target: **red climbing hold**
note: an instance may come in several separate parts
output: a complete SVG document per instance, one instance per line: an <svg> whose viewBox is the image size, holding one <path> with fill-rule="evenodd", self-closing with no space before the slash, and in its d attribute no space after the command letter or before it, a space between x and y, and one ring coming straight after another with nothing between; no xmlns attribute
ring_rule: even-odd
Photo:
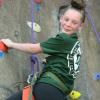
<svg viewBox="0 0 100 100"><path fill-rule="evenodd" d="M40 4L41 2L41 0L34 0L35 3Z"/></svg>
<svg viewBox="0 0 100 100"><path fill-rule="evenodd" d="M8 51L8 47L1 41L0 42L0 50L4 52L7 52Z"/></svg>
<svg viewBox="0 0 100 100"><path fill-rule="evenodd" d="M4 0L0 0L0 6L2 6L4 2Z"/></svg>

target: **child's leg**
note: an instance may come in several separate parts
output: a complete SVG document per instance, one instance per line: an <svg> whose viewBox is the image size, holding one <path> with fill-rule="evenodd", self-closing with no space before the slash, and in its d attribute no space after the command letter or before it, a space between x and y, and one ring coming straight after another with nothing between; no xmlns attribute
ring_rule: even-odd
<svg viewBox="0 0 100 100"><path fill-rule="evenodd" d="M33 92L35 99L36 100L68 100L64 98L67 97L64 95L66 94L63 94L60 90L55 87L52 86L48 84L43 83L39 83L35 85L34 84Z"/></svg>
<svg viewBox="0 0 100 100"><path fill-rule="evenodd" d="M7 100L22 100L22 91L19 92L13 95L6 99Z"/></svg>
<svg viewBox="0 0 100 100"><path fill-rule="evenodd" d="M42 83L38 83L40 84L36 84L34 87L33 92L35 99L36 100L68 100L66 99L65 99L65 95L58 89L50 85ZM22 91L19 92L13 95L6 99L7 100L22 100Z"/></svg>

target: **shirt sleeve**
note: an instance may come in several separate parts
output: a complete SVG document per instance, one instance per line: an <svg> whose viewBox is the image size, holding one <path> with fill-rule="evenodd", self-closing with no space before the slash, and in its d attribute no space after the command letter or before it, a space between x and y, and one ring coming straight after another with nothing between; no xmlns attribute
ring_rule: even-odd
<svg viewBox="0 0 100 100"><path fill-rule="evenodd" d="M40 43L40 45L43 51L43 53L48 54L56 54L62 52L64 52L64 48L66 45L66 44L63 39L63 38L58 35L57 36L53 38L49 38L49 39L45 41Z"/></svg>

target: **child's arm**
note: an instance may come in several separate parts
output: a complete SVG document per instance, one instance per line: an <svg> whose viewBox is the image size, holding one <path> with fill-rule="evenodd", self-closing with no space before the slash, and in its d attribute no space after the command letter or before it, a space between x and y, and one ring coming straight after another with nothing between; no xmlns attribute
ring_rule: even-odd
<svg viewBox="0 0 100 100"><path fill-rule="evenodd" d="M31 43L18 43L14 42L9 39L2 39L1 41L9 48L17 49L18 50L29 53L35 53L35 54L43 52L42 51L42 50L40 46L40 43L33 44Z"/></svg>

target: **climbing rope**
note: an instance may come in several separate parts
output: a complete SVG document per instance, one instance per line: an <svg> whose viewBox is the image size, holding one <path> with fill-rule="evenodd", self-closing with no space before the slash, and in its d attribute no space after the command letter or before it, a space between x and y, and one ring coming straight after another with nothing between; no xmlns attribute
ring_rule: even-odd
<svg viewBox="0 0 100 100"><path fill-rule="evenodd" d="M91 14L90 13L88 6L86 8L86 14L89 21L90 22L94 32L96 35L97 40L100 46L100 40L99 33L97 31L96 26Z"/></svg>
<svg viewBox="0 0 100 100"><path fill-rule="evenodd" d="M32 78L34 75L35 71L34 68L36 64L37 72L39 72L39 62L38 57L34 54L33 53L30 57L31 67L31 73L28 77L27 82L30 83L31 83ZM34 21L34 7L33 9L34 5L34 0L30 0L30 9L31 23L31 27L32 25L31 32L31 39L32 43L35 43L35 34L33 25Z"/></svg>

